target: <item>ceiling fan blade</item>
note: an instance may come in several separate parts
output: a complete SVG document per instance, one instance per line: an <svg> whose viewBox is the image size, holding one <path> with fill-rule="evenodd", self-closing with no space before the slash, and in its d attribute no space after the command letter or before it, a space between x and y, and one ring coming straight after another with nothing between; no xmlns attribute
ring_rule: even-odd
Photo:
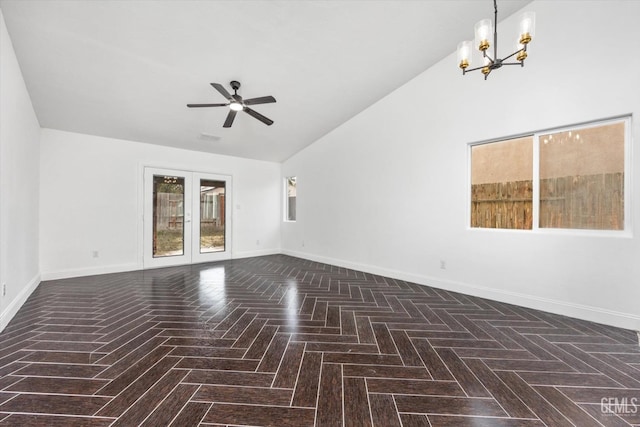
<svg viewBox="0 0 640 427"><path fill-rule="evenodd" d="M229 104L223 103L218 103L214 104L187 104L187 107L190 108L211 107L217 107L222 106L226 106Z"/></svg>
<svg viewBox="0 0 640 427"><path fill-rule="evenodd" d="M259 120L267 125L272 125L274 122L266 117L248 107L244 107L244 111L253 117Z"/></svg>
<svg viewBox="0 0 640 427"><path fill-rule="evenodd" d="M238 112L234 110L230 110L224 123L223 127L227 128L231 127L237 113Z"/></svg>
<svg viewBox="0 0 640 427"><path fill-rule="evenodd" d="M231 101L235 101L234 100L227 90L221 84L217 83L211 83L212 88L213 87L221 94L227 99Z"/></svg>
<svg viewBox="0 0 640 427"><path fill-rule="evenodd" d="M256 98L246 99L243 101L245 105L254 105L258 104L275 103L276 99L272 96L263 96L265 97L260 97Z"/></svg>

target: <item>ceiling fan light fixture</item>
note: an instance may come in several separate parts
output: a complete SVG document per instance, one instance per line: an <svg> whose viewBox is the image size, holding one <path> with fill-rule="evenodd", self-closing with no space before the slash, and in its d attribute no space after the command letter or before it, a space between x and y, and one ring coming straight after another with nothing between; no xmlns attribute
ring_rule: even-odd
<svg viewBox="0 0 640 427"><path fill-rule="evenodd" d="M234 111L239 111L243 110L244 106L240 103L238 102L232 102L229 104L229 108Z"/></svg>

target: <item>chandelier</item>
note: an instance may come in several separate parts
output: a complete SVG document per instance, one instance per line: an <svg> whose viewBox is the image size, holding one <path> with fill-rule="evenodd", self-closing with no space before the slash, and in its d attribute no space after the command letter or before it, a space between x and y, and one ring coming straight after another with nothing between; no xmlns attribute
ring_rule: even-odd
<svg viewBox="0 0 640 427"><path fill-rule="evenodd" d="M478 49L482 54L483 65L475 68L468 69L471 63L472 52L473 48L473 41L464 41L459 43L457 49L459 66L462 70L464 75L468 72L479 70L483 73L485 81L493 70L500 68L505 65L517 65L524 66L524 61L527 57L527 45L531 42L535 29L535 13L531 12L526 12L521 15L520 20L520 34L516 46L516 51L501 59L497 55L497 0L494 0L494 27L490 19L484 19L478 22L475 26L475 43ZM488 53L491 43L489 38L493 32L493 56ZM506 62L510 59L515 56L516 62Z"/></svg>

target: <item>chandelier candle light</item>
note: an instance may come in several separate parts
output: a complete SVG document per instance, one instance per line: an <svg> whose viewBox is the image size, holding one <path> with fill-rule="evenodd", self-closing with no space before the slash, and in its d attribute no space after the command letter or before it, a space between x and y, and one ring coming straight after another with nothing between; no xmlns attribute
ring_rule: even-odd
<svg viewBox="0 0 640 427"><path fill-rule="evenodd" d="M475 43L478 49L482 54L483 65L479 67L468 69L471 63L472 52L473 48L473 41L464 41L459 43L457 48L459 67L463 70L463 75L471 71L481 70L486 81L489 74L494 70L500 68L504 65L517 65L524 66L524 61L527 57L527 45L531 42L535 29L535 13L531 12L526 12L521 15L520 20L520 35L516 46L517 50L506 57L502 59L498 58L497 53L497 0L494 0L494 27L490 19L484 19L478 22L475 26ZM493 32L493 57L487 53L491 44L489 38ZM505 62L515 56L516 62Z"/></svg>

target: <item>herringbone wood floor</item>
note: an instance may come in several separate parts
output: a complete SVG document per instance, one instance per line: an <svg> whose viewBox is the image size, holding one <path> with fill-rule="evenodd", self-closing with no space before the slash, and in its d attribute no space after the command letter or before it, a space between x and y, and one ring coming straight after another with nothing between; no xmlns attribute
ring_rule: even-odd
<svg viewBox="0 0 640 427"><path fill-rule="evenodd" d="M160 426L220 425L327 426L618 426L640 424L640 415L633 404L603 411L602 398L616 398L618 403L640 398L640 348L633 332L472 297L295 258L279 255L202 265L43 282L0 336L0 425L84 426L131 425Z"/></svg>

